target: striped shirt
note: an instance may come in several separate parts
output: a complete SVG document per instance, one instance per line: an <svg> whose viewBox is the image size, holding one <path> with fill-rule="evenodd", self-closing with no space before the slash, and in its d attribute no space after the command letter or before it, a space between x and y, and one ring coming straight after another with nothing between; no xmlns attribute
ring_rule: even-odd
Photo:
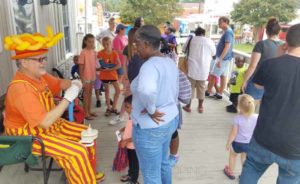
<svg viewBox="0 0 300 184"><path fill-rule="evenodd" d="M178 97L179 101L185 104L191 103L190 102L192 94L192 91L190 82L187 77L183 72L179 71L179 95Z"/></svg>

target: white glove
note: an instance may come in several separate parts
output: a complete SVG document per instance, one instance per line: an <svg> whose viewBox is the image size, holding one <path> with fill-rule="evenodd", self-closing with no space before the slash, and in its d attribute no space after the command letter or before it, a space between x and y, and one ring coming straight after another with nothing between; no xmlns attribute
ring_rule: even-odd
<svg viewBox="0 0 300 184"><path fill-rule="evenodd" d="M71 102L78 96L80 89L77 85L78 84L72 84L71 87L66 90L64 95L64 99L68 100L67 101Z"/></svg>
<svg viewBox="0 0 300 184"><path fill-rule="evenodd" d="M82 82L80 80L76 79L77 80L72 80L72 85L74 85L78 86L79 90L83 89L82 88Z"/></svg>

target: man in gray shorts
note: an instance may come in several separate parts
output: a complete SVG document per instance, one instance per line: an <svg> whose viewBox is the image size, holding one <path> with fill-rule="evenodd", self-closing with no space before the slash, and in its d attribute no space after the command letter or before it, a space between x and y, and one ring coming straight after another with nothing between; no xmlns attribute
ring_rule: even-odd
<svg viewBox="0 0 300 184"><path fill-rule="evenodd" d="M211 75L206 94L206 96L213 96L217 99L222 99L222 95L224 88L225 90L226 82L226 73L233 57L233 51L232 53L234 38L234 34L232 30L229 26L229 19L226 17L220 17L219 20L219 26L224 32L217 45L216 60L213 61L212 65L212 69L210 75ZM216 81L215 78L220 76L221 80L221 85L219 89L215 95L212 95L212 89Z"/></svg>

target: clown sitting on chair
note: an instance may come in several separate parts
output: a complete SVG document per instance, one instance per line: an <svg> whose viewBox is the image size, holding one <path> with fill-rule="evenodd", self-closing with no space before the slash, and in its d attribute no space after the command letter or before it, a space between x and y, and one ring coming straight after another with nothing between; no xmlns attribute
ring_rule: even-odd
<svg viewBox="0 0 300 184"><path fill-rule="evenodd" d="M77 97L82 85L79 80L72 81L59 79L47 73L45 69L48 49L55 45L63 36L61 33L54 35L51 28L47 27L48 36L44 36L39 33L31 34L26 33L19 35L14 35L5 37L5 49L16 52L12 59L16 61L18 69L12 81L9 85L6 96L4 125L6 135L23 136L29 135L39 137L45 145L45 155L53 158L63 169L70 184L94 184L98 181L103 181L104 177L104 173L94 173L93 169L89 160L86 147L79 142L83 130L87 129L87 126L69 122L61 118L61 116L71 102ZM53 95L57 94L62 90L66 90L63 100L55 107ZM32 146L32 153L36 155L41 155L41 146L35 141Z"/></svg>

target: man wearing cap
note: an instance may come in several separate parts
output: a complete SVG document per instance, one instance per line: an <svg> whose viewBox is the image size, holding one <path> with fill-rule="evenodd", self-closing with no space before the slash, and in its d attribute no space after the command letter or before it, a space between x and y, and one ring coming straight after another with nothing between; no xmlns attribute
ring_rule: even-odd
<svg viewBox="0 0 300 184"><path fill-rule="evenodd" d="M61 33L54 35L51 28L47 27L48 36L46 37L38 33L32 34L24 33L26 34L9 36L5 37L5 48L16 53L12 58L17 64L18 70L9 85L6 96L5 109L5 118L4 123L6 135L25 136L29 135L38 137L43 140L45 147L45 155L51 157L63 168L68 180L69 184L85 184L89 183L94 184L98 181L104 179L104 173L95 174L89 161L87 149L79 141L81 137L81 132L88 128L84 125L68 122L60 117L71 102L77 97L82 85L79 80L72 81L59 79L47 73L45 68L46 64L46 59L45 55L51 47L55 45L63 36ZM57 94L62 90L66 90L63 100L57 106L54 104L53 95ZM35 141L32 146L32 153L35 155L41 155L41 145Z"/></svg>

